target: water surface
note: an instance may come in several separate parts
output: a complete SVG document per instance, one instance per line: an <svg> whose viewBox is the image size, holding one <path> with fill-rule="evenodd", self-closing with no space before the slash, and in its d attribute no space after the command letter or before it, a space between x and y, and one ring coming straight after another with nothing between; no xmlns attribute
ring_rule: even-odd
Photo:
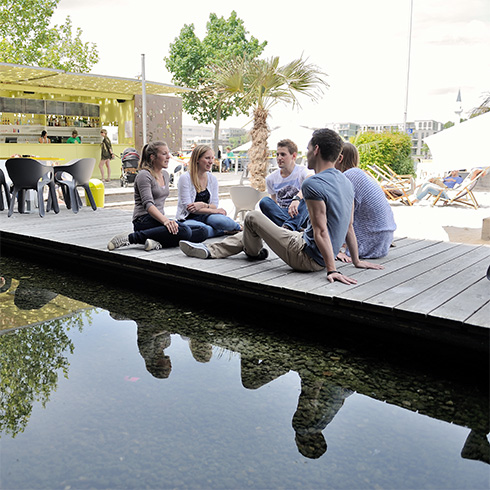
<svg viewBox="0 0 490 490"><path fill-rule="evenodd" d="M248 315L216 317L185 298L178 303L167 301L164 287L153 296L139 294L95 281L81 280L12 259L1 258L0 274L8 281L0 290L1 399L0 404L0 487L5 489L162 488L450 488L489 489L488 396L485 378L451 374L403 355L385 356L353 342L317 341L283 331L284 318L261 320L261 311L253 322Z"/></svg>

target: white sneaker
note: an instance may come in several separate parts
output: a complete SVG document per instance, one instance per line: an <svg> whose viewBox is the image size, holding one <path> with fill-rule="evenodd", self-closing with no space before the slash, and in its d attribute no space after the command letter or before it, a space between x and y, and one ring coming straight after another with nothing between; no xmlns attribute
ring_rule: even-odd
<svg viewBox="0 0 490 490"><path fill-rule="evenodd" d="M130 245L129 239L127 233L123 234L120 234L113 237L108 243L107 248L111 251L117 248Z"/></svg>
<svg viewBox="0 0 490 490"><path fill-rule="evenodd" d="M158 250L162 249L162 245L158 242L154 240L150 239L147 239L145 243L145 248L144 246L145 251Z"/></svg>
<svg viewBox="0 0 490 490"><path fill-rule="evenodd" d="M207 247L202 243L195 243L187 241L180 241L179 246L183 253L190 257L193 257L202 259L206 259L210 257L210 253Z"/></svg>

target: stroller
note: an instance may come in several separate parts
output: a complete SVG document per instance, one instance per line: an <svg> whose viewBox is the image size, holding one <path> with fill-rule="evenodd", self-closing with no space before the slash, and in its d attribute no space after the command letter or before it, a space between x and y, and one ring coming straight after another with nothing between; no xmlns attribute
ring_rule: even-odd
<svg viewBox="0 0 490 490"><path fill-rule="evenodd" d="M122 164L121 171L121 178L120 176L121 187L127 187L129 183L134 183L135 178L137 173L137 168L139 163L140 157L136 149L132 148L126 148L121 155L121 160Z"/></svg>

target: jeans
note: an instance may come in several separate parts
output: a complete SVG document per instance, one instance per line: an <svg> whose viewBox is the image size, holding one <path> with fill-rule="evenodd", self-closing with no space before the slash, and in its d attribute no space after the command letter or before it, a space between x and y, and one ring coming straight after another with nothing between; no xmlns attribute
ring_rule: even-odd
<svg viewBox="0 0 490 490"><path fill-rule="evenodd" d="M177 247L180 240L189 240L198 243L204 241L207 237L206 231L200 226L194 226L178 222L179 229L177 234L170 233L168 229L148 214L136 219L133 223L134 232L129 235L129 242L133 244L144 244L148 238L160 243L163 248Z"/></svg>
<svg viewBox="0 0 490 490"><path fill-rule="evenodd" d="M422 199L429 193L435 196L440 195L438 194L442 191L441 187L435 184L431 183L426 183L420 188L416 194L416 199L420 201ZM443 190L441 197L444 199L449 199L447 193Z"/></svg>
<svg viewBox="0 0 490 490"><path fill-rule="evenodd" d="M269 197L264 197L259 203L260 211L278 226L282 226L286 225L290 230L297 231L306 228L306 224L308 219L308 210L304 199L299 202L298 213L295 217L291 217L288 213L288 208L281 208L274 200Z"/></svg>
<svg viewBox="0 0 490 490"><path fill-rule="evenodd" d="M207 234L206 238L218 237L224 235L226 231L240 231L240 225L235 221L227 216L219 214L192 214L189 218L182 222L181 222L195 227L199 227L205 230Z"/></svg>
<svg viewBox="0 0 490 490"><path fill-rule="evenodd" d="M222 169L226 171L228 171L230 169L231 161L229 158L227 158L222 161Z"/></svg>

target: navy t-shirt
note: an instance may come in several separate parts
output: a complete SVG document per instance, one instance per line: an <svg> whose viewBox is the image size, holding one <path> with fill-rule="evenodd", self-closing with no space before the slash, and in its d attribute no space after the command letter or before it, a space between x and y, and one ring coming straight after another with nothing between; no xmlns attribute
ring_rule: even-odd
<svg viewBox="0 0 490 490"><path fill-rule="evenodd" d="M305 180L302 186L302 193L305 200L311 200L324 201L326 206L327 226L335 258L344 243L349 226L353 207L354 191L351 183L341 172L334 168L329 168ZM323 258L314 240L312 226L310 222L303 235L306 245L305 252L319 264L325 266Z"/></svg>

